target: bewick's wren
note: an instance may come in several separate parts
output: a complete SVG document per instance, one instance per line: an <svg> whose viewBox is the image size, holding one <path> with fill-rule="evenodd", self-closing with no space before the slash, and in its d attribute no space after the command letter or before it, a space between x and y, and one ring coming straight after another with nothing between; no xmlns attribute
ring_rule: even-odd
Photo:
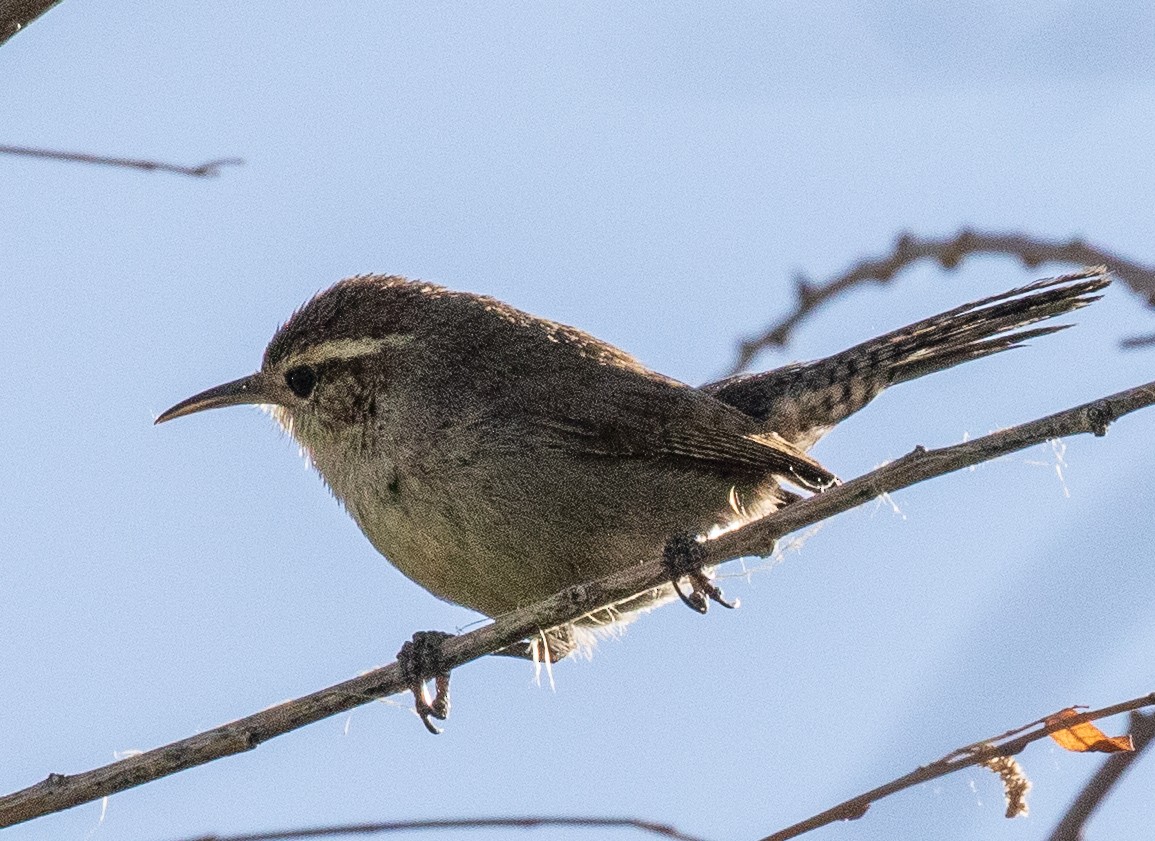
<svg viewBox="0 0 1155 841"><path fill-rule="evenodd" d="M625 353L578 330L530 315L490 298L396 277L360 276L341 281L300 308L274 335L257 373L195 395L161 414L158 423L200 410L238 404L268 404L376 548L403 573L439 597L494 616L571 586L659 556L674 535L698 535L767 514L794 497L779 482L817 491L836 479L804 452L827 431L890 385L1003 350L1062 327L1009 331L1084 306L1108 283L1100 272L1050 280L975 302L823 359L695 388L650 371Z"/></svg>

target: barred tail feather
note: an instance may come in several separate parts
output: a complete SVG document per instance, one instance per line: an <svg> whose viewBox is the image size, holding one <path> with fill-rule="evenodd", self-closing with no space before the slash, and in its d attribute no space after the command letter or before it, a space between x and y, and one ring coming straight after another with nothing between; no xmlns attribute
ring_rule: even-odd
<svg viewBox="0 0 1155 841"><path fill-rule="evenodd" d="M1024 330L1020 328L1083 308L1098 299L1110 282L1104 266L1041 281L978 300L862 343L830 357L807 363L798 363L760 374L741 375L702 387L706 392L763 422L767 431L773 431L800 448L807 449L835 424L862 408L886 387L1023 345L1025 341L1071 327L1067 323Z"/></svg>

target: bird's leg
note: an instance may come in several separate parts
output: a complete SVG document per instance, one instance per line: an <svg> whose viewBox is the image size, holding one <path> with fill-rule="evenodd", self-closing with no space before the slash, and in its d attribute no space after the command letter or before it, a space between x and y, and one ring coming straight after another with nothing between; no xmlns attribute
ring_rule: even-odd
<svg viewBox="0 0 1155 841"><path fill-rule="evenodd" d="M727 608L732 608L736 606L724 598L720 589L710 579L702 567L706 554L705 548L694 536L680 532L669 539L663 551L663 563L675 592L686 605L697 612L703 614L707 613L709 601L713 601ZM688 578L691 588L689 594L684 592L680 583L683 577Z"/></svg>
<svg viewBox="0 0 1155 841"><path fill-rule="evenodd" d="M454 635L439 631L420 631L413 634L412 639L404 644L396 657L403 676L414 696L416 712L430 733L438 734L442 731L430 721L430 717L445 721L449 712L449 693L450 671L446 665L442 652L442 644ZM430 679L434 680L435 692L431 701L428 697L426 682Z"/></svg>
<svg viewBox="0 0 1155 841"><path fill-rule="evenodd" d="M709 601L713 601L727 608L733 609L737 604L728 601L723 597L722 592L702 568L706 555L705 547L693 534L677 533L669 539L663 551L663 563L674 591L687 606L701 614L707 613ZM804 497L784 488L775 488L781 500L781 507L800 501ZM689 595L683 591L680 582L683 577L688 578L691 588Z"/></svg>

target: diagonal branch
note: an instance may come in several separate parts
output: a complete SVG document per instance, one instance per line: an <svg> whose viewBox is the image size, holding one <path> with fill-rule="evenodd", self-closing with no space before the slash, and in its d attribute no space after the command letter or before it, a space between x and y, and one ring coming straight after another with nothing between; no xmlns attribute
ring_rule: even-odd
<svg viewBox="0 0 1155 841"><path fill-rule="evenodd" d="M1149 706L1155 705L1155 692L1132 700L1049 723L1044 719L993 738L957 750L938 760L792 826L765 837L759 841L786 841L817 828L839 821L861 818L873 803L885 797L916 785L947 775L963 768L989 764L997 758L1015 756L1031 743L1080 722L1091 721Z"/></svg>
<svg viewBox="0 0 1155 841"><path fill-rule="evenodd" d="M883 284L891 282L900 271L920 260L933 260L946 269L954 269L966 257L973 254L1001 254L1018 257L1028 269L1053 262L1082 266L1105 265L1134 292L1142 297L1148 305L1155 306L1155 268L1132 261L1076 238L1065 241L1050 240L1014 233L980 232L964 229L956 235L942 238L922 238L906 233L899 235L890 254L880 258L862 261L825 283L816 283L803 276L796 277L796 301L794 311L758 335L742 341L730 374L744 370L761 350L784 347L798 326L829 301L857 286L872 282ZM1155 343L1155 335L1124 340L1123 347L1138 347Z"/></svg>
<svg viewBox="0 0 1155 841"><path fill-rule="evenodd" d="M0 46L35 19L56 5L61 0L0 0Z"/></svg>
<svg viewBox="0 0 1155 841"><path fill-rule="evenodd" d="M0 144L0 153L21 156L122 167L147 171L163 171L195 177L217 177L221 167L240 165L245 162L239 158L226 158L211 160L195 166L187 166L150 160L95 155L87 153L71 152Z"/></svg>
<svg viewBox="0 0 1155 841"><path fill-rule="evenodd" d="M1049 841L1081 841L1085 824L1131 766L1155 740L1155 713L1144 714L1138 711L1132 711L1130 719L1130 732L1135 750L1111 755L1091 778L1072 804L1063 818L1049 837Z"/></svg>
<svg viewBox="0 0 1155 841"><path fill-rule="evenodd" d="M348 681L193 736L74 776L52 773L43 782L0 798L0 828L91 801L223 757L252 749L264 741L379 698L407 691L407 682L395 662ZM1101 437L1111 422L1131 412L1155 404L1154 382L958 445L931 450L920 447L896 461L835 488L790 505L776 513L705 543L706 563L713 565L744 556L769 554L778 538L853 508L879 496L1058 437L1090 432ZM594 582L573 586L536 604L505 614L487 625L445 641L442 652L447 668L457 667L599 609L666 583L667 576L658 558Z"/></svg>

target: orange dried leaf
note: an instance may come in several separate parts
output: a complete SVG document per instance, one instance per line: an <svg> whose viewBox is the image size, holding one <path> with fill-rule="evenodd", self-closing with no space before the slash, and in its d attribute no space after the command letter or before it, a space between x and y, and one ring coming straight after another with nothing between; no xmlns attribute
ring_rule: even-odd
<svg viewBox="0 0 1155 841"><path fill-rule="evenodd" d="M1075 752L1095 752L1114 753L1134 750L1131 735L1109 737L1092 723L1084 721L1076 723L1050 733L1052 739L1064 749ZM1053 726L1080 715L1074 708L1068 708L1048 717L1045 721L1046 726Z"/></svg>

